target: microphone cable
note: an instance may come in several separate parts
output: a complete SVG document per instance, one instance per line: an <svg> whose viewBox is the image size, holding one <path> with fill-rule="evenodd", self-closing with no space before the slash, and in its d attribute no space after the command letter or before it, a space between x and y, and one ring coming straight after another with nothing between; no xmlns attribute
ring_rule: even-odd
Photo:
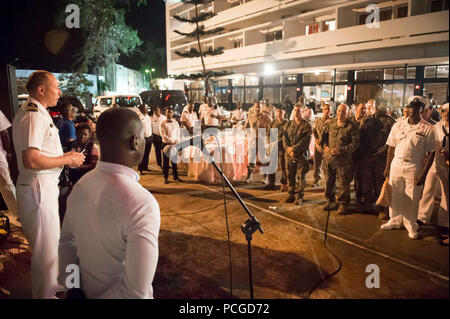
<svg viewBox="0 0 450 319"><path fill-rule="evenodd" d="M229 299L233 299L233 278L232 265L231 246L230 233L228 219L227 205L226 196L225 183L223 167L223 159L221 146L218 135L216 133L215 138L219 149L221 162L220 164L220 168L222 171L222 176L221 174L222 182L222 187L224 202L225 219L226 223L227 237L228 251L229 259L230 281L230 292L231 298Z"/></svg>
<svg viewBox="0 0 450 319"><path fill-rule="evenodd" d="M330 214L331 209L328 209L327 217L324 236L324 240L323 242L324 246L333 257L337 260L339 265L337 269L332 273L328 275L327 275L316 283L308 292L305 299L309 299L312 294L321 284L335 275L341 270L342 266L342 262L336 254L328 247L327 242L328 227Z"/></svg>

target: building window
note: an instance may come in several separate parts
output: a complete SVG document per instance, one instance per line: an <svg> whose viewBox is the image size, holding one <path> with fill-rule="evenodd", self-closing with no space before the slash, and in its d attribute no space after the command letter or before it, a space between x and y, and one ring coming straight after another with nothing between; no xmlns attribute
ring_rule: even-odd
<svg viewBox="0 0 450 319"><path fill-rule="evenodd" d="M221 87L228 87L228 80L219 80L216 82L216 86Z"/></svg>
<svg viewBox="0 0 450 319"><path fill-rule="evenodd" d="M281 76L277 75L275 76L268 76L264 77L263 82L265 84L280 84L281 80Z"/></svg>
<svg viewBox="0 0 450 319"><path fill-rule="evenodd" d="M332 31L336 29L336 22L335 20L331 20L329 21L324 21L322 27L322 32L328 31Z"/></svg>
<svg viewBox="0 0 450 319"><path fill-rule="evenodd" d="M348 72L346 71L339 71L337 72L336 73L336 82L344 82L348 81Z"/></svg>
<svg viewBox="0 0 450 319"><path fill-rule="evenodd" d="M416 67L408 67L407 70L407 79L415 79L416 77Z"/></svg>
<svg viewBox="0 0 450 319"><path fill-rule="evenodd" d="M446 66L438 66L437 69L437 77L440 78L448 78L449 74L449 67L448 65Z"/></svg>
<svg viewBox="0 0 450 319"><path fill-rule="evenodd" d="M303 74L303 83L309 83L310 81L310 74Z"/></svg>
<svg viewBox="0 0 450 319"><path fill-rule="evenodd" d="M245 103L248 103L253 104L254 102L259 100L259 88L246 88L246 94Z"/></svg>
<svg viewBox="0 0 450 319"><path fill-rule="evenodd" d="M239 48L243 46L243 39L234 39L233 42L233 47L235 48Z"/></svg>
<svg viewBox="0 0 450 319"><path fill-rule="evenodd" d="M363 25L366 24L366 20L369 15L368 13L364 14L363 14L359 16L359 25Z"/></svg>
<svg viewBox="0 0 450 319"><path fill-rule="evenodd" d="M424 96L428 96L428 94L432 93L437 104L440 105L444 104L446 102L447 96L448 87L448 83L425 83L424 86Z"/></svg>
<svg viewBox="0 0 450 319"><path fill-rule="evenodd" d="M232 79L232 83L233 87L238 86L244 86L244 77L237 77Z"/></svg>
<svg viewBox="0 0 450 319"><path fill-rule="evenodd" d="M383 69L377 69L375 70L365 70L364 79L367 80L382 80L383 78Z"/></svg>
<svg viewBox="0 0 450 319"><path fill-rule="evenodd" d="M391 19L392 17L392 9L388 9L380 11L380 21L386 21Z"/></svg>
<svg viewBox="0 0 450 319"><path fill-rule="evenodd" d="M295 75L285 75L284 79L284 83L297 83L297 75L293 74Z"/></svg>
<svg viewBox="0 0 450 319"><path fill-rule="evenodd" d="M355 77L357 81L360 81L365 79L364 76L364 70L357 70L355 73Z"/></svg>
<svg viewBox="0 0 450 319"><path fill-rule="evenodd" d="M394 71L394 79L403 80L405 75L405 68L395 68Z"/></svg>
<svg viewBox="0 0 450 319"><path fill-rule="evenodd" d="M444 2L443 0L435 0L431 1L431 12L436 12L441 11L443 10ZM448 8L448 4L447 2L447 6Z"/></svg>
<svg viewBox="0 0 450 319"><path fill-rule="evenodd" d="M265 34L265 42L269 42L279 40L283 39L282 38L282 30L276 30L278 31L269 32Z"/></svg>
<svg viewBox="0 0 450 319"><path fill-rule="evenodd" d="M245 79L245 85L248 86L254 86L259 85L259 79L258 77L250 76L246 76Z"/></svg>
<svg viewBox="0 0 450 319"><path fill-rule="evenodd" d="M393 69L391 68L389 69L384 69L384 80L392 80L393 78Z"/></svg>
<svg viewBox="0 0 450 319"><path fill-rule="evenodd" d="M398 7L397 10L397 18L401 18L409 16L408 15L408 6L404 6L402 7Z"/></svg>
<svg viewBox="0 0 450 319"><path fill-rule="evenodd" d="M244 89L242 88L233 88L233 95L232 99L233 103L240 102L244 103Z"/></svg>
<svg viewBox="0 0 450 319"><path fill-rule="evenodd" d="M281 101L281 88L264 88L263 93L263 99L269 99L270 103L271 103L279 104Z"/></svg>
<svg viewBox="0 0 450 319"><path fill-rule="evenodd" d="M424 77L427 78L435 78L436 76L436 66L428 66L426 67L425 68Z"/></svg>

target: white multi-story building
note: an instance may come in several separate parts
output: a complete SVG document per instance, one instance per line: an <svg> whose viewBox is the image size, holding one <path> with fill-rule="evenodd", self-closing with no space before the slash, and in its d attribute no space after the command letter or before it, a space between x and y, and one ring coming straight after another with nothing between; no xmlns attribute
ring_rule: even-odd
<svg viewBox="0 0 450 319"><path fill-rule="evenodd" d="M409 95L433 93L437 104L443 103L448 97L449 41L449 0L444 0L275 0L216 0L210 4L199 7L199 12L211 11L218 14L204 23L206 30L218 27L225 29L219 34L202 38L201 42L203 49L225 47L223 54L204 58L207 70L229 70L234 74L214 81L213 92L222 104L230 105L236 102L252 103L256 99L268 98L275 104L282 103L287 95L293 103L304 94L307 99L318 101L332 99L342 101L366 100L373 97L386 100L389 106L400 106ZM194 26L174 20L174 15L190 18L195 17L195 6L168 0L166 4L167 61L169 74L185 74L202 72L201 58L184 58L177 55L174 51L188 51L192 48L197 48L197 42L191 38L181 36L173 31L191 32ZM205 90L201 82L186 82L186 87L191 97L198 101ZM377 15L379 23L371 23Z"/></svg>

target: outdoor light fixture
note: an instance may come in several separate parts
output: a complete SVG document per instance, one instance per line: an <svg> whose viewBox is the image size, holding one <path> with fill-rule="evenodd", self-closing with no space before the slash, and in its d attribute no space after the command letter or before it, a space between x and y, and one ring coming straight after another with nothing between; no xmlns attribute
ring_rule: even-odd
<svg viewBox="0 0 450 319"><path fill-rule="evenodd" d="M316 76L320 74L320 70L315 70L314 73Z"/></svg>
<svg viewBox="0 0 450 319"><path fill-rule="evenodd" d="M264 73L265 75L269 75L273 74L275 70L273 65L271 64L266 64L264 67Z"/></svg>
<svg viewBox="0 0 450 319"><path fill-rule="evenodd" d="M296 91L298 91L299 93L300 89L299 86L298 88L297 86Z"/></svg>
<svg viewBox="0 0 450 319"><path fill-rule="evenodd" d="M420 89L420 85L415 85L415 89L418 90Z"/></svg>
<svg viewBox="0 0 450 319"><path fill-rule="evenodd" d="M351 86L347 86L347 90L350 91L351 91Z"/></svg>

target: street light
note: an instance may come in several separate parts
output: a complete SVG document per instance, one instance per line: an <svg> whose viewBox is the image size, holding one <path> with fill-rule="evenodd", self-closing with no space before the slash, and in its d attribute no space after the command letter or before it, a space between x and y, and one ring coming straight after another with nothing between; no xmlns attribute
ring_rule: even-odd
<svg viewBox="0 0 450 319"><path fill-rule="evenodd" d="M146 68L145 73L148 73L150 76L150 89L152 86L152 72L155 72L155 69L153 68L151 69L147 69Z"/></svg>

